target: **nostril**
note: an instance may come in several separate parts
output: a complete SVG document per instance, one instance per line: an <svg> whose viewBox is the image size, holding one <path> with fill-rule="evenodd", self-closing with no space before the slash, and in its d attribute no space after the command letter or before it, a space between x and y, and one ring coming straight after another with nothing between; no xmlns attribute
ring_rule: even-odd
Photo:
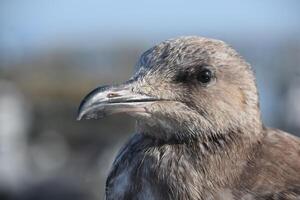
<svg viewBox="0 0 300 200"><path fill-rule="evenodd" d="M118 93L108 93L107 96L108 98L112 98L120 96Z"/></svg>

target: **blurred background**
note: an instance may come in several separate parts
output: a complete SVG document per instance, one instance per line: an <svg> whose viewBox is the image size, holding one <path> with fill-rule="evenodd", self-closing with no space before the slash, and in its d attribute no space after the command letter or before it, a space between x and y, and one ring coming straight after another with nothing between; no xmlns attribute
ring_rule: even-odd
<svg viewBox="0 0 300 200"><path fill-rule="evenodd" d="M264 121L267 125L289 131L297 136L300 132L300 0L264 0L240 1L236 0L220 1L182 1L170 0L162 1L156 0L148 1L54 0L0 0L0 199L35 199L39 200L82 199L103 199L105 179L112 161L118 149L134 130L134 121L127 116L113 116L97 121L75 121L77 108L82 98L92 89L102 84L120 83L128 79L132 74L134 65L141 53L162 40L183 35L197 35L221 39L232 45L252 65L256 72Z"/></svg>

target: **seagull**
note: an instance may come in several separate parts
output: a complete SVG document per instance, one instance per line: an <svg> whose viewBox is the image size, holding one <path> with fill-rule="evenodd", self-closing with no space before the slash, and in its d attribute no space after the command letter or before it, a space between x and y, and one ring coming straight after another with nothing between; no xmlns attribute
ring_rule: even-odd
<svg viewBox="0 0 300 200"><path fill-rule="evenodd" d="M129 80L120 85L102 86L97 88L91 92L82 100L78 113L78 120L85 119L95 119L118 113L126 113L137 119L136 132L121 149L116 157L106 182L106 200L113 200L178 200L252 200L300 200L300 139L283 131L266 127L262 122L255 77L250 65L230 46L219 40L195 36L187 36L164 41L151 48L142 54L136 66L136 72Z"/></svg>

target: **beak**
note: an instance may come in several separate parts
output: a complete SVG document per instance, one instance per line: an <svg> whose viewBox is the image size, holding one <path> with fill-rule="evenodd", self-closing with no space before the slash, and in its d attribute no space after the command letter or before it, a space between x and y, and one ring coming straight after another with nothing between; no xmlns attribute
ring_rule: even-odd
<svg viewBox="0 0 300 200"><path fill-rule="evenodd" d="M126 85L114 86L103 86L95 89L88 94L82 101L79 107L78 112L77 120L94 118L95 119L107 116L112 114L119 113L146 113L146 106L159 100L159 99L142 94L138 93L132 91L131 87L125 84Z"/></svg>

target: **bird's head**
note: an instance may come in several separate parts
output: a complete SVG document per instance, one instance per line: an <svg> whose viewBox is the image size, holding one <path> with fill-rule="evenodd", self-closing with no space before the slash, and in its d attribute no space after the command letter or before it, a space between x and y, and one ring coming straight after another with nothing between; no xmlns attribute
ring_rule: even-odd
<svg viewBox="0 0 300 200"><path fill-rule="evenodd" d="M196 137L206 137L210 134L224 133L244 127L254 129L260 126L260 113L258 103L258 96L253 73L249 65L229 46L222 41L198 37L180 37L180 38L168 40L157 45L145 52L137 63L135 76L123 84L114 86L106 86L97 88L87 95L82 102L79 109L78 119L96 118L111 114L125 112L137 118L138 131L162 139L182 139Z"/></svg>

